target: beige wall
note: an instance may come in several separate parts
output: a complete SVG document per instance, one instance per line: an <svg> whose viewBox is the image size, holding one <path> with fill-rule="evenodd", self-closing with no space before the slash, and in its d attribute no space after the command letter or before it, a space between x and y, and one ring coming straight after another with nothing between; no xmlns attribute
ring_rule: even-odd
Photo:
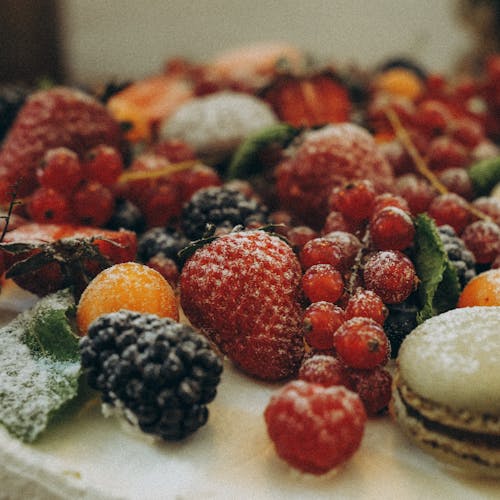
<svg viewBox="0 0 500 500"><path fill-rule="evenodd" d="M398 55L411 55L431 69L447 72L451 70L470 44L470 38L459 24L455 11L456 0L194 0L61 0L64 30L63 35L65 64L71 80L91 83L115 77L119 78L140 77L159 70L166 58L181 55L197 60L210 57L220 50L258 40L285 40L297 44L321 59L328 59L341 63L355 62L365 66L375 65L388 57Z"/></svg>

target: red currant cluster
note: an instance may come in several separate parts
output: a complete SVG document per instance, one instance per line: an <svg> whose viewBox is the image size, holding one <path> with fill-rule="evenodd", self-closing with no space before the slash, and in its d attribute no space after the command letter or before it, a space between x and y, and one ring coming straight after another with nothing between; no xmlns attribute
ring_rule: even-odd
<svg viewBox="0 0 500 500"><path fill-rule="evenodd" d="M167 171L170 164L193 161L197 158L191 148L180 140L169 140L158 143L152 150L139 155L133 160L128 172L149 173L150 177L146 175L141 179L129 181L120 188L120 195L138 206L145 218L148 227L165 226L177 222L181 214L182 207L199 188L222 185L222 181L216 170L211 167L202 164L186 165L188 168L175 171L164 176L155 176L163 170Z"/></svg>
<svg viewBox="0 0 500 500"><path fill-rule="evenodd" d="M39 186L30 196L27 206L28 214L34 221L44 223L75 223L94 226L103 226L110 218L114 209L115 197L113 193L113 187L123 170L123 161L120 152L111 146L99 145L89 151L84 158L79 158L75 151L62 147L48 150L45 154L42 162L37 171Z"/></svg>

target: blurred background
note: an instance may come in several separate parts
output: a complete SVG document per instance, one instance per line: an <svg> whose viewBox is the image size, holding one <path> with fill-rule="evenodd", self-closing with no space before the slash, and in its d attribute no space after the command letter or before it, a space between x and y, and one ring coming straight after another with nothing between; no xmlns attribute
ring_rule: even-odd
<svg viewBox="0 0 500 500"><path fill-rule="evenodd" d="M201 62L224 50L263 40L280 40L295 44L321 61L372 67L391 57L411 57L430 70L448 73L474 66L475 60L498 49L498 2L493 0L376 0L285 0L275 1L253 0L200 0L189 2L182 0L0 0L0 81L32 81L45 77L64 83L94 84L116 78L138 78L160 71L167 59L179 56Z"/></svg>

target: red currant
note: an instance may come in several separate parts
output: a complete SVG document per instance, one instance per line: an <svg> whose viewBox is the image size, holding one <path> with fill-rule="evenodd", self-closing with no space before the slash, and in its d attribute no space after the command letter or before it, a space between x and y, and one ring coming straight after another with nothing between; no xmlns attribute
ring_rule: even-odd
<svg viewBox="0 0 500 500"><path fill-rule="evenodd" d="M414 266L412 262L406 255L399 251L389 250L375 252L369 256L364 264L363 271L363 279L366 288L373 291L380 296L384 303L388 304L401 303L416 289L417 278Z"/></svg>
<svg viewBox="0 0 500 500"><path fill-rule="evenodd" d="M356 317L365 317L370 318L382 325L385 321L388 315L388 310L381 298L375 292L358 287L348 300L345 312L346 318L349 319Z"/></svg>
<svg viewBox="0 0 500 500"><path fill-rule="evenodd" d="M300 261L304 269L307 269L312 266L318 264L329 264L337 268L341 266L343 255L342 251L335 242L322 237L315 238L305 243L299 255Z"/></svg>
<svg viewBox="0 0 500 500"><path fill-rule="evenodd" d="M482 264L491 264L500 252L500 227L495 223L491 221L479 220L467 226L461 236L468 249L473 253L477 263Z"/></svg>
<svg viewBox="0 0 500 500"><path fill-rule="evenodd" d="M318 237L318 233L313 229L308 226L294 226L287 232L286 236L288 240L295 252L299 252L307 242L317 237Z"/></svg>
<svg viewBox="0 0 500 500"><path fill-rule="evenodd" d="M97 182L105 186L111 186L117 181L124 168L123 161L120 153L116 148L102 144L90 150L83 164L83 168L86 180Z"/></svg>
<svg viewBox="0 0 500 500"><path fill-rule="evenodd" d="M303 361L299 370L298 378L307 382L319 384L325 387L339 385L348 386L350 380L347 374L347 368L339 359L333 356L320 354L316 354Z"/></svg>
<svg viewBox="0 0 500 500"><path fill-rule="evenodd" d="M500 224L500 198L483 196L475 199L472 203L472 205L483 213L491 218L495 223Z"/></svg>
<svg viewBox="0 0 500 500"><path fill-rule="evenodd" d="M326 234L322 237L335 243L341 251L342 258L340 264L340 269L347 272L353 265L358 254L362 247L360 240L352 233L344 231L333 231Z"/></svg>
<svg viewBox="0 0 500 500"><path fill-rule="evenodd" d="M326 301L334 303L342 296L344 289L344 284L342 275L334 266L327 264L318 264L310 267L306 270L302 277L301 283L302 289L305 295L311 302Z"/></svg>
<svg viewBox="0 0 500 500"><path fill-rule="evenodd" d="M428 215L433 218L438 226L445 225L451 225L459 236L465 228L472 220L472 216L466 200L460 196L454 193L445 193L434 198L428 208Z"/></svg>
<svg viewBox="0 0 500 500"><path fill-rule="evenodd" d="M397 179L396 184L396 190L398 194L404 198L407 202L413 215L417 215L426 212L431 202L437 194L427 180L418 177L414 174L405 174Z"/></svg>
<svg viewBox="0 0 500 500"><path fill-rule="evenodd" d="M84 184L75 191L72 196L72 208L76 217L82 224L99 227L103 226L110 218L113 213L114 207L114 199L113 195L109 189L98 182L91 181Z"/></svg>
<svg viewBox="0 0 500 500"><path fill-rule="evenodd" d="M334 333L338 328L346 319L344 310L330 302L321 301L310 304L305 310L303 320L305 340L310 347L322 351L333 348L333 337Z"/></svg>
<svg viewBox="0 0 500 500"><path fill-rule="evenodd" d="M453 119L448 126L446 131L448 135L468 148L473 148L479 144L485 137L484 129L480 122L472 118L464 117Z"/></svg>
<svg viewBox="0 0 500 500"><path fill-rule="evenodd" d="M30 216L35 222L44 223L69 223L74 221L70 204L67 198L61 193L52 188L41 187L34 191L28 203L28 211Z"/></svg>
<svg viewBox="0 0 500 500"><path fill-rule="evenodd" d="M447 136L439 136L432 140L427 151L427 160L430 168L434 170L442 170L453 167L462 167L467 164L469 157L466 149L462 144Z"/></svg>
<svg viewBox="0 0 500 500"><path fill-rule="evenodd" d="M377 367L371 370L365 370L353 369L349 370L349 375L350 383L349 388L358 394L365 407L367 415L372 417L380 414L387 408L392 396L392 375L385 368Z"/></svg>
<svg viewBox="0 0 500 500"><path fill-rule="evenodd" d="M165 158L172 163L176 163L196 159L196 155L193 149L185 142L179 139L165 139L155 144L153 150L154 153Z"/></svg>
<svg viewBox="0 0 500 500"><path fill-rule="evenodd" d="M361 369L372 369L378 366L384 365L389 359L390 355L390 343L381 325L375 321L369 318L355 317L342 324L337 330L334 335L334 346L338 356L345 364L351 367Z"/></svg>
<svg viewBox="0 0 500 500"><path fill-rule="evenodd" d="M418 104L415 115L415 123L420 130L431 136L441 135L445 130L448 124L452 119L452 115L448 106L444 103L438 100L432 99L428 99Z"/></svg>
<svg viewBox="0 0 500 500"><path fill-rule="evenodd" d="M375 213L368 226L373 246L379 250L403 250L410 247L413 242L415 234L415 228L412 220L408 213L399 208L388 206Z"/></svg>
<svg viewBox="0 0 500 500"><path fill-rule="evenodd" d="M376 196L373 210L373 214L388 206L400 208L402 210L409 213L410 209L407 201L402 196L387 192Z"/></svg>
<svg viewBox="0 0 500 500"><path fill-rule="evenodd" d="M348 183L341 187L337 187L333 188L329 201L331 210L335 210L340 212L349 220L359 222L368 219L372 213L376 192L372 182L368 180L357 180Z"/></svg>
<svg viewBox="0 0 500 500"><path fill-rule="evenodd" d="M78 155L73 151L67 148L61 147L48 150L45 154L40 167L37 170L37 177L41 186L54 189L62 193L67 193L76 187L83 178L83 174Z"/></svg>
<svg viewBox="0 0 500 500"><path fill-rule="evenodd" d="M439 173L438 177L441 182L449 191L457 194L467 200L471 200L474 195L474 189L469 174L465 168L458 167L456 168L448 168Z"/></svg>

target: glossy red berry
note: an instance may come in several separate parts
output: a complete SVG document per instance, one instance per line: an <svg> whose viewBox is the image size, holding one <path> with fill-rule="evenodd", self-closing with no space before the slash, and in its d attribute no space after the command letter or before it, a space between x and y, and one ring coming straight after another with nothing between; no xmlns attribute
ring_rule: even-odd
<svg viewBox="0 0 500 500"><path fill-rule="evenodd" d="M312 266L318 264L329 264L337 268L341 266L343 255L342 251L338 245L335 242L323 237L311 239L305 244L300 252L299 257L303 268L307 269Z"/></svg>
<svg viewBox="0 0 500 500"><path fill-rule="evenodd" d="M334 303L342 296L344 289L344 284L342 275L334 266L327 264L319 264L309 267L302 276L301 286L305 295L311 302L326 301Z"/></svg>
<svg viewBox="0 0 500 500"><path fill-rule="evenodd" d="M349 387L350 381L347 368L339 359L330 355L316 354L303 361L298 373L298 379L311 383L319 384L326 387L330 386L341 385Z"/></svg>
<svg viewBox="0 0 500 500"><path fill-rule="evenodd" d="M390 250L373 252L365 262L363 268L363 280L366 288L374 292L381 297L384 303L391 304L403 302L415 289L417 284L417 278L415 269L413 263L406 255L399 251Z"/></svg>
<svg viewBox="0 0 500 500"><path fill-rule="evenodd" d="M97 182L105 186L111 186L117 181L124 168L123 161L120 153L116 148L103 144L91 149L88 153L83 164L83 169L86 179Z"/></svg>
<svg viewBox="0 0 500 500"><path fill-rule="evenodd" d="M313 348L321 351L328 350L333 348L333 336L335 332L346 319L344 310L330 302L322 301L316 302L309 305L304 312L303 324L304 334L304 338L308 345Z"/></svg>
<svg viewBox="0 0 500 500"><path fill-rule="evenodd" d="M373 291L358 287L348 300L345 310L346 319L351 319L355 317L366 317L372 319L381 325L383 325L388 314L388 309L380 297Z"/></svg>
<svg viewBox="0 0 500 500"><path fill-rule="evenodd" d="M52 188L41 187L34 191L28 203L28 212L33 221L41 223L69 223L74 221L70 204L67 198L61 193Z"/></svg>
<svg viewBox="0 0 500 500"><path fill-rule="evenodd" d="M459 236L465 228L472 220L472 216L466 200L460 196L454 193L446 193L440 195L433 199L428 208L428 215L433 218L438 226L445 225L451 225Z"/></svg>
<svg viewBox="0 0 500 500"><path fill-rule="evenodd" d="M387 206L374 214L368 226L370 233L371 241L375 249L382 250L404 250L411 246L413 242L415 234L415 228L412 219L408 213L399 208L391 206Z"/></svg>
<svg viewBox="0 0 500 500"><path fill-rule="evenodd" d="M484 127L482 126L480 122L472 118L464 117L456 118L448 125L446 132L448 135L468 148L473 148L479 144L485 137Z"/></svg>
<svg viewBox="0 0 500 500"><path fill-rule="evenodd" d="M371 216L373 209L376 193L373 183L368 180L357 180L348 183L341 187L335 187L332 191L329 202L331 210L335 210L341 212L345 218L352 221L359 222L367 219Z"/></svg>
<svg viewBox="0 0 500 500"><path fill-rule="evenodd" d="M468 151L461 143L447 136L439 136L432 140L427 151L427 160L428 164L431 169L440 171L448 168L457 167L462 167L466 165L468 161Z"/></svg>
<svg viewBox="0 0 500 500"><path fill-rule="evenodd" d="M386 192L376 196L373 210L373 214L388 206L395 207L399 208L407 212L410 212L410 208L407 201L401 196L393 193Z"/></svg>
<svg viewBox="0 0 500 500"><path fill-rule="evenodd" d="M334 335L334 347L339 358L347 365L354 368L363 369L372 369L378 366L384 365L390 358L390 343L381 325L375 321L369 318L355 317L342 324L337 330Z"/></svg>
<svg viewBox="0 0 500 500"><path fill-rule="evenodd" d="M37 177L39 182L42 187L51 188L62 193L68 193L77 186L77 185L83 178L83 174L78 156L75 152L67 148L61 147L59 148L51 149L46 152L42 161L41 165L37 170Z"/></svg>
<svg viewBox="0 0 500 500"><path fill-rule="evenodd" d="M114 207L114 199L113 195L109 189L98 182L91 181L82 185L73 193L71 201L73 212L75 216L81 224L100 227L104 225L110 218L113 213Z"/></svg>
<svg viewBox="0 0 500 500"><path fill-rule="evenodd" d="M318 233L313 229L308 226L295 226L290 229L286 232L286 236L291 245L295 252L299 252L307 242L317 237L318 237Z"/></svg>

